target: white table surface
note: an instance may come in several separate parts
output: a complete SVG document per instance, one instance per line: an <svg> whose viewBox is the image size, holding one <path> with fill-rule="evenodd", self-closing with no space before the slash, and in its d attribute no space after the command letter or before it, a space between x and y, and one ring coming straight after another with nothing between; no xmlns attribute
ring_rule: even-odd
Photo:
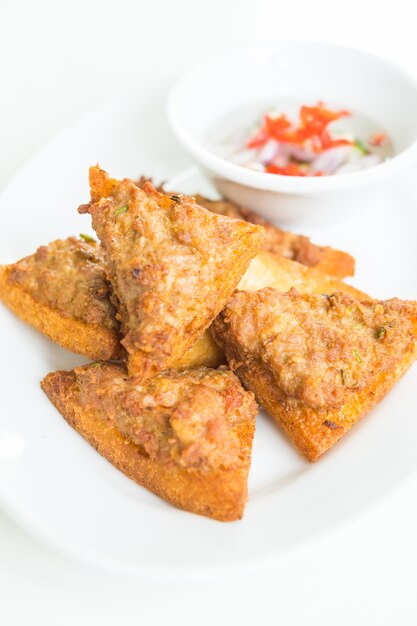
<svg viewBox="0 0 417 626"><path fill-rule="evenodd" d="M209 2L189 1L99 0L77 2L0 0L0 48L1 72L0 123L0 185L4 184L30 155L55 132L112 96L154 90L163 99L173 79L191 64L216 50L242 43L281 38L332 41L360 47L391 57L417 76L417 42L412 2L405 0L350 0L349 4L322 0L299 0L289 3L272 0L213 0ZM416 576L417 572L417 475L356 519L292 553L266 569L236 577L202 583L166 582L117 577L71 560L30 537L0 510L0 623L5 626L25 624L60 625L108 624L175 625L271 624L356 625L376 626L416 624L417 618Z"/></svg>

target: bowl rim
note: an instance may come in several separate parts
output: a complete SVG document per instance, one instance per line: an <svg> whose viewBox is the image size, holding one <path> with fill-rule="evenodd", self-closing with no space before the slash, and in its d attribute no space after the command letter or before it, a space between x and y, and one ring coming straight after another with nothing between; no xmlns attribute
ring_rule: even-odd
<svg viewBox="0 0 417 626"><path fill-rule="evenodd" d="M236 47L214 55L189 69L178 78L169 92L167 103L167 114L172 130L179 141L198 163L217 176L251 188L273 192L317 194L370 184L392 176L417 159L417 138L406 148L385 161L366 170L335 176L311 177L288 176L255 171L233 163L212 152L190 137L180 123L176 110L177 100L185 85L195 74L200 73L207 67L217 64L226 58L231 58L245 51L263 48L267 49L289 47L313 47L343 52L369 58L389 68L407 82L414 89L417 105L417 80L411 74L391 60L377 54L358 48L339 44L310 41L285 40L264 42Z"/></svg>

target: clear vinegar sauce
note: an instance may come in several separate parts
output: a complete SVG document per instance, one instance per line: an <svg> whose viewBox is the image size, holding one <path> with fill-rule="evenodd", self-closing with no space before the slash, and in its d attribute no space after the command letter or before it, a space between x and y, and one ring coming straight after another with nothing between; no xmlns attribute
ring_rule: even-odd
<svg viewBox="0 0 417 626"><path fill-rule="evenodd" d="M328 164L327 170L320 173L324 175L347 174L374 166L392 157L395 153L394 145L388 134L378 121L358 111L349 110L349 114L329 124L328 130L333 139L346 138L354 142L353 149L339 148L330 148L322 153L320 161L316 158L320 155L306 155L305 151L286 145L279 146L280 154L274 159L278 162L299 163L308 172L310 167L305 158L319 167L321 163ZM260 171L266 171L265 165L276 147L272 142L267 146L256 149L247 147L248 141L261 126L266 113L276 116L284 113L291 122L297 123L302 102L294 99L280 99L275 102L251 103L228 112L214 122L206 135L205 144L208 149L219 156L241 166ZM337 111L344 108L326 102L326 108ZM384 137L380 145L373 145L373 139L378 136ZM328 152L324 159L324 152Z"/></svg>

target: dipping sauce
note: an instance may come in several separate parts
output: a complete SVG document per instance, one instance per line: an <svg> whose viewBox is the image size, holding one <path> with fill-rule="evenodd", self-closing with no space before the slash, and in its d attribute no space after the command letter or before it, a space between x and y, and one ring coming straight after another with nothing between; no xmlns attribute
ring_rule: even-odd
<svg viewBox="0 0 417 626"><path fill-rule="evenodd" d="M347 174L364 170L379 164L394 154L392 142L386 132L375 122L363 115L343 109L329 108L322 101L313 106L299 105L288 102L278 110L258 106L258 110L266 111L263 115L255 117L253 113L253 106L228 114L211 130L209 144L212 151L234 163L253 170L270 174L310 177ZM248 120L256 120L254 125Z"/></svg>

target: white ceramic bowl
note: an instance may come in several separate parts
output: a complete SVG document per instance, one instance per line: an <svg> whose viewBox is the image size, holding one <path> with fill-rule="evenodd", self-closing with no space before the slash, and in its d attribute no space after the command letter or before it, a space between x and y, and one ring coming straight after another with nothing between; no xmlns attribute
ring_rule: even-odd
<svg viewBox="0 0 417 626"><path fill-rule="evenodd" d="M212 179L221 194L240 204L259 212L272 221L283 224L302 223L317 223L342 218L358 208L363 209L381 201L395 175L407 169L417 159L417 85L412 79L390 62L365 52L327 44L284 42L247 47L226 53L189 71L174 86L168 101L168 113L173 131L184 148ZM272 103L290 99L305 103L313 103L322 100L365 115L379 124L389 135L394 145L395 153L394 157L370 169L352 174L318 177L293 177L260 173L235 164L220 157L208 149L207 133L224 115L240 108L268 101Z"/></svg>

